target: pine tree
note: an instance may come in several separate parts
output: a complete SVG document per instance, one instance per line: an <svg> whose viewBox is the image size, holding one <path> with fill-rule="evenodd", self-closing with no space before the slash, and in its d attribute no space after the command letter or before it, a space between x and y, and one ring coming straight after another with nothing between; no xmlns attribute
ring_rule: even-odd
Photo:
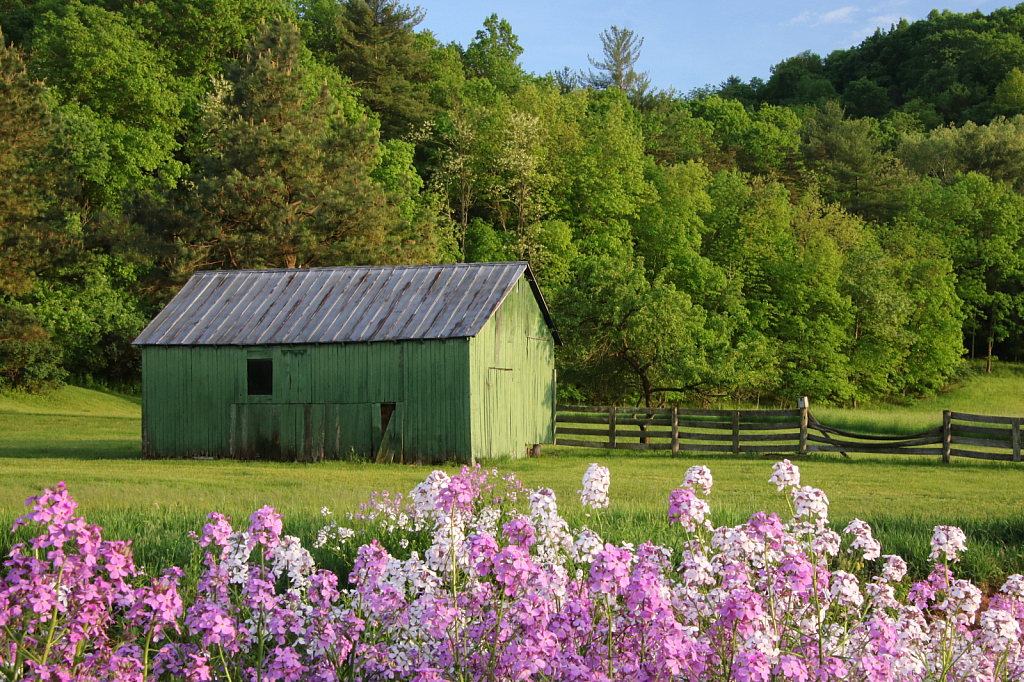
<svg viewBox="0 0 1024 682"><path fill-rule="evenodd" d="M616 87L626 92L631 99L644 97L650 87L649 72L636 72L635 66L639 58L644 39L638 36L631 29L621 29L614 25L609 29L604 30L600 35L604 59L599 61L587 56L590 63L598 72L590 71L585 80L592 87L599 89L606 89L610 87Z"/></svg>
<svg viewBox="0 0 1024 682"><path fill-rule="evenodd" d="M430 56L430 42L421 40L414 30L426 14L418 7L411 7L394 0L310 0L309 4L302 8L303 26L306 43L314 53L348 77L359 90L361 102L380 117L382 136L386 139L400 137L433 115L436 109L429 101L427 91L419 86L427 82L426 66Z"/></svg>
<svg viewBox="0 0 1024 682"><path fill-rule="evenodd" d="M347 122L325 86L315 98L307 97L302 87L302 73L298 63L300 40L296 26L278 21L271 24L249 45L246 55L229 69L225 93L212 106L206 120L206 152L194 161L192 178L171 196L166 206L148 199L135 208L139 220L179 247L171 271L180 277L198 268L295 267L412 261L423 258L431 243L421 239L431 226L419 216L404 219L380 186L370 177L377 157L374 131L365 121L357 124Z"/></svg>

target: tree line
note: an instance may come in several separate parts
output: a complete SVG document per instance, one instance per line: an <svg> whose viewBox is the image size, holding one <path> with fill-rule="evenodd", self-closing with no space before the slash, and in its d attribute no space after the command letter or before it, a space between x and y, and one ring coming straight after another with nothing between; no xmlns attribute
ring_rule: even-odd
<svg viewBox="0 0 1024 682"><path fill-rule="evenodd" d="M983 14L934 13L921 22L904 22L824 59L806 52L775 66L768 81L732 79L685 93L655 88L639 66L643 38L615 26L601 34L602 52L586 71L524 72L521 48L510 23L492 14L468 44L442 43L419 27L424 11L393 0L104 0L0 0L0 387L34 390L66 381L128 386L139 381L139 359L129 342L195 270L526 259L532 263L566 344L557 356L562 399L614 403L784 401L798 395L849 405L936 392L961 370L963 356L1016 357L1024 318L1020 245L1024 211L1024 6Z"/></svg>

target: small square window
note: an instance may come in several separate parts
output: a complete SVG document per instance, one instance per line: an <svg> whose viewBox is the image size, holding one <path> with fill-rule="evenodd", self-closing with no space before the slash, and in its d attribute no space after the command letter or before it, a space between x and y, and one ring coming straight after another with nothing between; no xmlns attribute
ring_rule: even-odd
<svg viewBox="0 0 1024 682"><path fill-rule="evenodd" d="M269 396L273 395L273 359L247 359L247 394L250 396Z"/></svg>

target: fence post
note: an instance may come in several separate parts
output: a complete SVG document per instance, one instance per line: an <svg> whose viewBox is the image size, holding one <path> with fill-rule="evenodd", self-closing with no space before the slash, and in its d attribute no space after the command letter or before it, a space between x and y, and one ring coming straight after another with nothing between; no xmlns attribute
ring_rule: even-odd
<svg viewBox="0 0 1024 682"><path fill-rule="evenodd" d="M673 456L677 456L679 452L678 423L678 407L673 405L671 420L672 420L671 429L671 451Z"/></svg>
<svg viewBox="0 0 1024 682"><path fill-rule="evenodd" d="M1012 422L1013 462L1021 462L1021 450L1020 427L1021 418L1014 418Z"/></svg>
<svg viewBox="0 0 1024 682"><path fill-rule="evenodd" d="M809 402L809 397L803 396L798 398L798 406L800 410L800 421L799 444L799 449L801 454L806 454L808 445Z"/></svg>
<svg viewBox="0 0 1024 682"><path fill-rule="evenodd" d="M734 411L732 417L732 438L733 436L732 448L733 454L738 455L739 453L739 423L740 415L739 411Z"/></svg>
<svg viewBox="0 0 1024 682"><path fill-rule="evenodd" d="M614 449L616 446L616 408L613 406L609 408L609 443L608 447Z"/></svg>
<svg viewBox="0 0 1024 682"><path fill-rule="evenodd" d="M949 410L943 410L943 429L942 452L942 462L948 464L950 461L952 432L951 431L951 416L952 412Z"/></svg>

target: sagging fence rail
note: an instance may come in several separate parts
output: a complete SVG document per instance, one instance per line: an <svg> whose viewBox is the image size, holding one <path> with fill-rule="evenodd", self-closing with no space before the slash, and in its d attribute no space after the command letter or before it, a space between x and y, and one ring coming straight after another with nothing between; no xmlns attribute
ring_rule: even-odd
<svg viewBox="0 0 1024 682"><path fill-rule="evenodd" d="M820 452L836 453L928 455L939 456L947 463L952 456L1021 462L1020 418L999 417L944 411L942 425L919 433L896 435L858 434L821 424L810 412L807 399L801 397L798 410L702 410L678 408L606 407L558 405L556 416L556 445L633 450L669 450L675 455L681 451L741 454L748 453L797 453ZM970 446L983 449L967 449L957 446Z"/></svg>

